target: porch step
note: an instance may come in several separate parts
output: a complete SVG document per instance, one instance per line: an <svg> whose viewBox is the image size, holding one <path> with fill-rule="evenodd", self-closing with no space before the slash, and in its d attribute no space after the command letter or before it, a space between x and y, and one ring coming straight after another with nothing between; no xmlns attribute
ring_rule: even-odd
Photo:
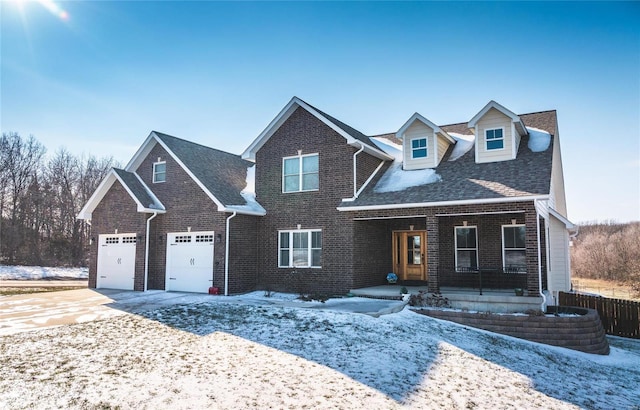
<svg viewBox="0 0 640 410"><path fill-rule="evenodd" d="M369 298L393 300L402 300L402 296L401 291L404 286L410 294L417 294L421 290L427 291L427 286L406 286L395 284L397 285L383 285L357 289L353 289L349 292L356 296Z"/></svg>

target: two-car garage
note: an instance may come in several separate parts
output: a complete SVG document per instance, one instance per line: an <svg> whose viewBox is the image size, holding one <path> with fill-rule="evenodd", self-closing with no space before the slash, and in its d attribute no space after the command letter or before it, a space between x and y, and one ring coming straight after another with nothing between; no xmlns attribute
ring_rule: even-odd
<svg viewBox="0 0 640 410"><path fill-rule="evenodd" d="M167 233L165 291L177 291L206 293L213 284L215 233L211 231L191 232ZM136 234L117 234L99 235L97 266L97 288L105 288L129 290L133 290L136 266Z"/></svg>

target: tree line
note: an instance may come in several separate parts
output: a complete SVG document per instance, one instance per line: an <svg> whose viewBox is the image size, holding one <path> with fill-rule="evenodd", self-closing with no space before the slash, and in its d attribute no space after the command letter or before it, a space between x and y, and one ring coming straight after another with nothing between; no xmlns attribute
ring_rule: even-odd
<svg viewBox="0 0 640 410"><path fill-rule="evenodd" d="M46 156L47 149L32 135L25 139L16 133L3 133L0 142L0 264L14 265L65 266L86 266L90 227L76 216L111 168L118 165L112 157L76 156L62 147L50 156Z"/></svg>
<svg viewBox="0 0 640 410"><path fill-rule="evenodd" d="M571 256L572 272L574 276L583 278L604 279L619 282L626 282L640 289L640 222L623 223L609 222L583 224L579 226L579 234L572 240Z"/></svg>

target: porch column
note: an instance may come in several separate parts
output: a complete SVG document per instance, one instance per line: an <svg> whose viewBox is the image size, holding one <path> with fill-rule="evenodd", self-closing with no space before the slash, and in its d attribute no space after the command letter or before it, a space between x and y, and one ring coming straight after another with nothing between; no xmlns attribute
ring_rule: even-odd
<svg viewBox="0 0 640 410"><path fill-rule="evenodd" d="M533 204L525 211L526 237L526 250L527 272L527 288L530 294L536 295L539 291L538 280L539 282L538 271L538 253L537 230L538 229L535 208Z"/></svg>
<svg viewBox="0 0 640 410"><path fill-rule="evenodd" d="M432 214L426 216L427 244L427 270L428 286L429 292L437 292L439 288L439 218Z"/></svg>

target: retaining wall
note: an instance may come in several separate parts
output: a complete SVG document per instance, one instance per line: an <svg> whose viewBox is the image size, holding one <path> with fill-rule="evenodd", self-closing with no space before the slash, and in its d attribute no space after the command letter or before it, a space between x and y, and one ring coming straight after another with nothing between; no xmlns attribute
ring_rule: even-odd
<svg viewBox="0 0 640 410"><path fill-rule="evenodd" d="M568 308L563 307L559 309L563 313L575 313L575 316L523 315L517 315L447 311L432 309L415 310L415 312L432 317L515 337L540 343L572 349L588 353L605 355L609 354L609 346L599 317L596 311L592 309ZM556 307L550 307L548 312L554 312Z"/></svg>

